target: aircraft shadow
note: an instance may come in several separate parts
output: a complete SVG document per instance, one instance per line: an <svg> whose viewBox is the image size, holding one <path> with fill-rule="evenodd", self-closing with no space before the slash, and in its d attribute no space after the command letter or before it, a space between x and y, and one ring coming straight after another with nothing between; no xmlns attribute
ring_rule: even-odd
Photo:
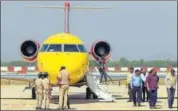
<svg viewBox="0 0 178 111"><path fill-rule="evenodd" d="M101 103L105 102L107 101L98 101L101 99L93 99L92 96L91 97L92 99L86 99L86 97L85 93L79 93L75 94L70 94L69 96L70 104L85 104L97 102L103 102ZM52 97L51 103L56 104L58 104L59 100L59 96L57 95L56 95ZM117 100L119 97L123 97L119 95L115 95L114 96Z"/></svg>

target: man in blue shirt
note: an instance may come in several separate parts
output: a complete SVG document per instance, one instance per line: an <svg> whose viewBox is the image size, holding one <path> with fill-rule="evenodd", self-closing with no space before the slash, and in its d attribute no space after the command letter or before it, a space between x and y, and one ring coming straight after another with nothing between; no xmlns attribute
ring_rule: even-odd
<svg viewBox="0 0 178 111"><path fill-rule="evenodd" d="M141 90L142 86L142 79L140 75L140 70L136 69L138 70L135 70L135 76L134 74L131 78L131 86L133 93L133 98L134 106L136 106L136 102L138 102L138 106L141 106L140 101L141 103L141 92L142 88Z"/></svg>

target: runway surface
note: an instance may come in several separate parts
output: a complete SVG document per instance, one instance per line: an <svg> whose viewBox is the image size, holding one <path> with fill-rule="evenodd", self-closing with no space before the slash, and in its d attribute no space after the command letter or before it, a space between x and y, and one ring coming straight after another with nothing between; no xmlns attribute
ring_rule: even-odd
<svg viewBox="0 0 178 111"><path fill-rule="evenodd" d="M141 107L135 107L134 108L133 103L128 103L127 101L128 99L127 90L126 86L122 85L123 86L114 85L106 87L114 96L116 98L116 102L101 102L97 100L89 99L91 100L86 100L85 97L85 90L86 86L84 86L80 88L71 87L70 90L70 96L71 109L74 110L149 110L149 106L147 102L144 103L143 102ZM5 86L1 86L1 109L4 110L35 110L36 100L29 99L31 98L31 90L26 90L24 93L23 90L25 86L23 85L3 85ZM156 110L168 110L167 105L167 101L166 97L167 97L166 87L164 86L160 86L158 91L159 97ZM50 108L52 109L56 109L58 105L58 88L54 88L52 93L53 97L51 101ZM177 110L177 92L176 90L175 95L176 98L173 106L174 108L170 110Z"/></svg>

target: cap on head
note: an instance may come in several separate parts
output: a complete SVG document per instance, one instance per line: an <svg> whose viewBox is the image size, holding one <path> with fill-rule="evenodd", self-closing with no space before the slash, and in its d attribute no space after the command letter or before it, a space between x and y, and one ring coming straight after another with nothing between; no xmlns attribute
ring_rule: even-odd
<svg viewBox="0 0 178 111"><path fill-rule="evenodd" d="M48 76L48 72L44 72L43 74L44 78L47 78Z"/></svg>
<svg viewBox="0 0 178 111"><path fill-rule="evenodd" d="M42 72L41 71L38 75L38 78L42 78L43 74L42 76Z"/></svg>
<svg viewBox="0 0 178 111"><path fill-rule="evenodd" d="M64 69L66 69L66 67L65 66L61 66L60 71Z"/></svg>

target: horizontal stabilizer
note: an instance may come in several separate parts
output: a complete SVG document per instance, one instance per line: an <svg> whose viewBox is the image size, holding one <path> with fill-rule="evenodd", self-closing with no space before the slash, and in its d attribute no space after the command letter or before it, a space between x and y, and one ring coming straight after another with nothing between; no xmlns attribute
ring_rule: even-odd
<svg viewBox="0 0 178 111"><path fill-rule="evenodd" d="M90 7L76 6L70 6L70 9L76 9L80 10L84 9L85 11L85 9L90 10L95 9L93 10L97 9L95 10L100 9L110 9L112 8L98 7ZM65 7L63 6L26 6L24 7L35 8L47 8L60 9L65 9Z"/></svg>

